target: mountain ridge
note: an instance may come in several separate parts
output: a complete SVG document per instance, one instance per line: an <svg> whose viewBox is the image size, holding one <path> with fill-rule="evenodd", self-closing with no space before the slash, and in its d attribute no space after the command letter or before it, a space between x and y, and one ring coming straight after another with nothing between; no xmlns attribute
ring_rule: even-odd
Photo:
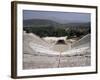
<svg viewBox="0 0 100 80"><path fill-rule="evenodd" d="M79 22L75 23L77 22L73 22L67 23L69 22L64 23L60 23L52 20L44 19L29 19L27 20L23 20L23 25L24 27L28 27L32 26L33 28L36 24L38 26L42 25L43 26L56 26L54 27L59 26L57 27L62 26L62 27L69 26L76 26L74 27L78 26L82 26L86 27L90 26L90 22L80 22L82 23ZM34 25L34 26L33 26L33 25Z"/></svg>

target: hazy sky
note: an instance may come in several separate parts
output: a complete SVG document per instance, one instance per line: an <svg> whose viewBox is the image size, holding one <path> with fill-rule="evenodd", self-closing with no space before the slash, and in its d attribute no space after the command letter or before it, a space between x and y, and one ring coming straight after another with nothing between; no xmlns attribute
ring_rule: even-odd
<svg viewBox="0 0 100 80"><path fill-rule="evenodd" d="M28 10L24 10L23 12L23 16L24 20L31 19L47 19L62 23L66 23L77 22L90 22L90 13L81 13L67 12L63 12L49 11L40 11Z"/></svg>

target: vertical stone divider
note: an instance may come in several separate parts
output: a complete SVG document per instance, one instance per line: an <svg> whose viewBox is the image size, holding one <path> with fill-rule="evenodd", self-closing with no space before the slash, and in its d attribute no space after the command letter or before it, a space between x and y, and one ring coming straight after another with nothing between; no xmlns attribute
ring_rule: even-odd
<svg viewBox="0 0 100 80"><path fill-rule="evenodd" d="M60 67L61 57L61 52L60 52L58 60L58 69Z"/></svg>

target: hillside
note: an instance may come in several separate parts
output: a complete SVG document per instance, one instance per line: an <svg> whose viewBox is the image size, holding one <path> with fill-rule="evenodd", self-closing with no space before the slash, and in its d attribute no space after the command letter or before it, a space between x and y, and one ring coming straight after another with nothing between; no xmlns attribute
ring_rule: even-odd
<svg viewBox="0 0 100 80"><path fill-rule="evenodd" d="M64 23L60 23L52 20L44 19L29 19L27 20L23 20L23 26L26 27L33 27L37 26L37 27L41 26L42 28L42 26L47 27L49 26L58 27L62 26L63 28L68 27L78 27L76 26L84 27L82 26L86 27L89 27L90 26L90 22L79 22L81 23L75 22L77 23L73 22L67 23L69 22Z"/></svg>
<svg viewBox="0 0 100 80"><path fill-rule="evenodd" d="M85 35L90 33L91 32L90 23L89 22L85 23L72 23L62 24L51 20L41 19L32 19L30 20L24 20L23 23L24 27L23 25L23 30L27 32L28 33L34 33L39 36L41 37L52 36L58 37L65 36L69 36L67 37L72 38L74 36L81 37Z"/></svg>
<svg viewBox="0 0 100 80"><path fill-rule="evenodd" d="M26 27L33 27L37 26L38 27L43 27L41 26L45 27L52 26L60 25L60 24L54 21L45 19L30 19L28 20L23 20L23 26Z"/></svg>

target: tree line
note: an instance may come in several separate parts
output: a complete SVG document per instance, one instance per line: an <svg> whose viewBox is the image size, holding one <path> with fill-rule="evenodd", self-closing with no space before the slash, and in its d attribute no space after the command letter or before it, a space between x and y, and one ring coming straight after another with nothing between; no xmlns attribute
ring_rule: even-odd
<svg viewBox="0 0 100 80"><path fill-rule="evenodd" d="M63 27L59 28L55 27L57 28L50 26L46 27L25 27L22 29L28 33L34 33L39 36L42 37L51 36L49 37L53 36L58 37L64 36L68 36L68 38L72 38L73 36L80 37L83 35L89 34L91 31L89 26L89 28L85 27L86 28L81 27L75 28L69 28L67 31L66 28L61 28Z"/></svg>

